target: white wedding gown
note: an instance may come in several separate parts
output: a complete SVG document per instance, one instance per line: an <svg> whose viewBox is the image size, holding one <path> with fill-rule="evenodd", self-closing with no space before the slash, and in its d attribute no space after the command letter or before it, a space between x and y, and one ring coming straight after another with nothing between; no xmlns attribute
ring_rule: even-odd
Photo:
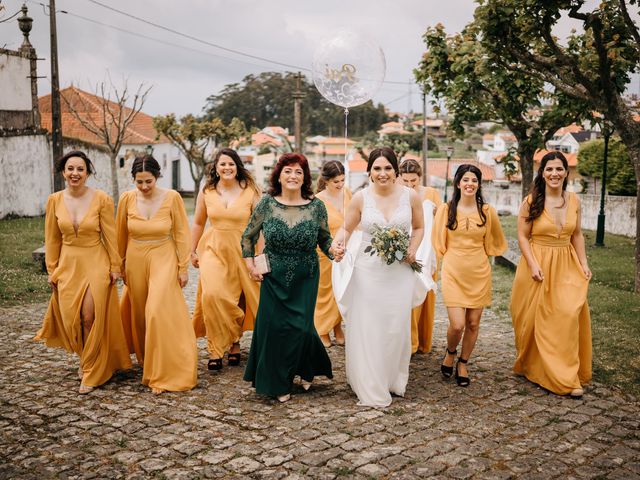
<svg viewBox="0 0 640 480"><path fill-rule="evenodd" d="M348 383L357 396L361 406L386 407L392 403L391 393L400 396L404 396L409 374L409 365L411 354L411 308L423 302L428 289L433 288L432 281L428 286L407 264L395 262L388 266L376 255L372 256L363 250L370 244L372 227L376 224L380 226L395 225L407 231L411 230L411 218L410 191L407 187L402 194L398 205L388 222L378 209L368 189L363 190L363 207L359 229L352 236L347 247L347 254L341 263L334 264L333 273L334 293L346 325L345 363Z"/></svg>

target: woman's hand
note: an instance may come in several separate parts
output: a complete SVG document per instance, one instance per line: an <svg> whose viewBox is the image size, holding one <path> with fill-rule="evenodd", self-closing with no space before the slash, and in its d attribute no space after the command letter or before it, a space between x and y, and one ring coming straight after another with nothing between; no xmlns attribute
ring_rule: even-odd
<svg viewBox="0 0 640 480"><path fill-rule="evenodd" d="M583 264L582 267L584 275L587 280L591 280L592 276L592 273L590 269L587 264Z"/></svg>
<svg viewBox="0 0 640 480"><path fill-rule="evenodd" d="M415 262L416 260L416 251L410 248L407 252L407 253L403 261L408 264L411 264Z"/></svg>
<svg viewBox="0 0 640 480"><path fill-rule="evenodd" d="M188 281L188 273L179 273L178 275L178 279L180 287L183 288L187 285Z"/></svg>
<svg viewBox="0 0 640 480"><path fill-rule="evenodd" d="M334 261L336 262L340 262L343 258L345 253L345 249L341 242L334 242L329 249L329 253L334 257Z"/></svg>
<svg viewBox="0 0 640 480"><path fill-rule="evenodd" d="M118 279L123 278L123 275L119 272L110 272L110 282L112 285L116 283Z"/></svg>
<svg viewBox="0 0 640 480"><path fill-rule="evenodd" d="M261 282L263 279L263 275L260 273L254 268L250 268L249 271L249 277L253 280L257 282Z"/></svg>
<svg viewBox="0 0 640 480"><path fill-rule="evenodd" d="M529 266L531 274L532 279L535 281L541 282L544 280L544 276L543 272L540 267L537 263L533 264L530 264Z"/></svg>
<svg viewBox="0 0 640 480"><path fill-rule="evenodd" d="M47 282L51 289L56 289L57 287L56 282L55 284L52 280L52 276L50 275L48 275L47 280Z"/></svg>
<svg viewBox="0 0 640 480"><path fill-rule="evenodd" d="M190 257L191 262L194 268L199 268L199 258L197 253L195 252L191 252Z"/></svg>

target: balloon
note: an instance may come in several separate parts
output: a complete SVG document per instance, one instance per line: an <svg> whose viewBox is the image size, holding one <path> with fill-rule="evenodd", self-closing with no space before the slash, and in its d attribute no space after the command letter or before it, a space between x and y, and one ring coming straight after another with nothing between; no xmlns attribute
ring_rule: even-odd
<svg viewBox="0 0 640 480"><path fill-rule="evenodd" d="M366 37L352 31L342 30L332 37L321 42L314 52L312 68L312 75L314 83L319 92L329 101L344 108L348 108L360 105L370 100L380 87L385 77L386 63L384 54L380 47Z"/></svg>

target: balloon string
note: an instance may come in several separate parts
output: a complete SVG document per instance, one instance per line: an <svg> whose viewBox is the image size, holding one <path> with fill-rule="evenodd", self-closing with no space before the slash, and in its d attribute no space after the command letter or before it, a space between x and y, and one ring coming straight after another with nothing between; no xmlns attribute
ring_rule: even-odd
<svg viewBox="0 0 640 480"><path fill-rule="evenodd" d="M344 165L345 173L350 173L348 167L348 118L349 112L348 108L344 108L344 147L345 151L344 156ZM343 187L343 230L346 234L346 197L345 190ZM348 185L348 178L345 178L345 186Z"/></svg>

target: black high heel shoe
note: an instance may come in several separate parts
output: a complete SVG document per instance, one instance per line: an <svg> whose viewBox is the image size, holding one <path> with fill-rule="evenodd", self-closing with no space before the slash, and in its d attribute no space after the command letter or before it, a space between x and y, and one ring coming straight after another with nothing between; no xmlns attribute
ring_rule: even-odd
<svg viewBox="0 0 640 480"><path fill-rule="evenodd" d="M241 358L241 354L242 353L239 352L235 353L229 353L228 356L228 365L231 366L239 366L240 364Z"/></svg>
<svg viewBox="0 0 640 480"><path fill-rule="evenodd" d="M468 360L469 359L464 359L460 357L457 363L456 362L455 376L457 384L462 387L467 387L470 385L470 381L469 377L466 377L459 375L458 370L458 366L460 363L467 364Z"/></svg>
<svg viewBox="0 0 640 480"><path fill-rule="evenodd" d="M451 366L447 366L443 364L441 364L441 372L444 378L448 379L449 378L453 375L453 365ZM454 349L454 351L449 351L447 346L446 348L446 353L450 354L455 356L457 353L457 349ZM445 353L445 357L446 359L446 355Z"/></svg>
<svg viewBox="0 0 640 480"><path fill-rule="evenodd" d="M223 369L222 358L218 358L216 359L209 359L207 367L208 367L208 370L219 370Z"/></svg>

